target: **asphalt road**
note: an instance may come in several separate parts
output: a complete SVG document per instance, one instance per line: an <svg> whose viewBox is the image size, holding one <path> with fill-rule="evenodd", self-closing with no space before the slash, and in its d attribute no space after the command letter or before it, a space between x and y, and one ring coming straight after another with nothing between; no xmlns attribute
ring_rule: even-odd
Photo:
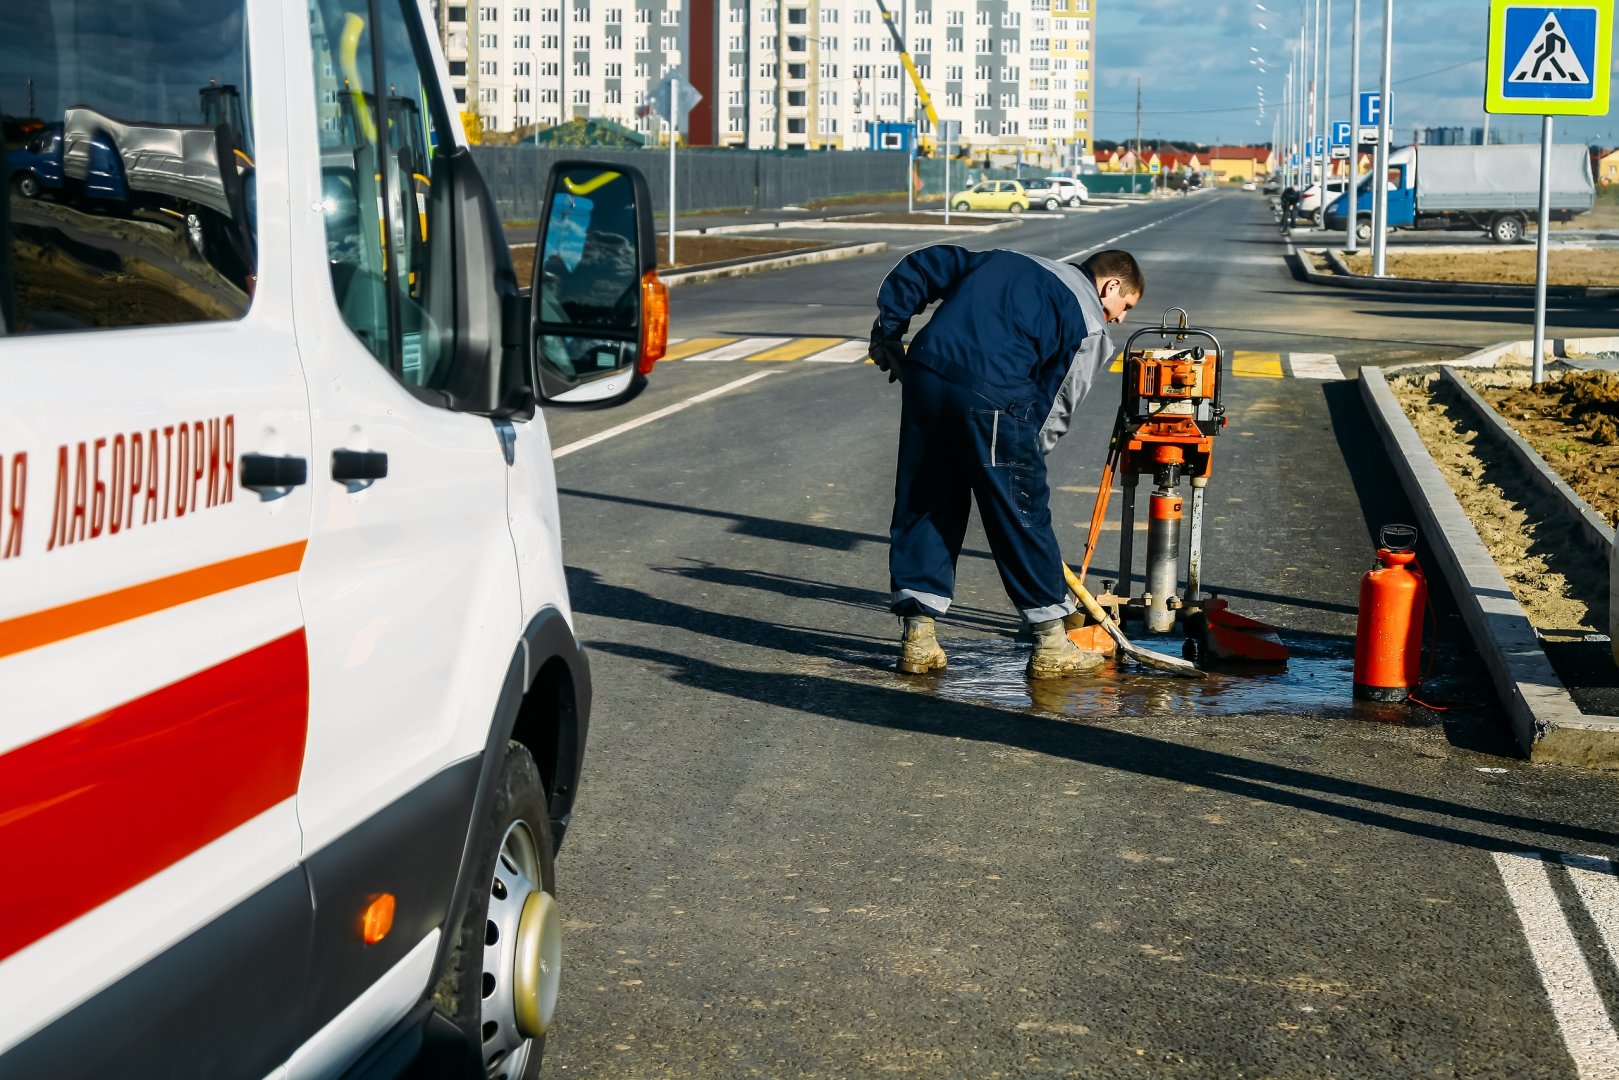
<svg viewBox="0 0 1619 1080"><path fill-rule="evenodd" d="M1062 257L1118 238L1143 261L1149 289L1125 333L1176 304L1250 358L1253 375L1229 380L1232 423L1217 445L1204 578L1241 609L1276 622L1295 655L1286 675L1223 675L1203 685L1120 671L1032 690L1020 675L1028 649L975 524L969 533L956 606L941 629L951 668L920 680L893 673L897 624L886 612L886 540L898 410L898 392L867 364L680 360L660 365L643 396L614 410L548 410L563 500L564 546L579 631L591 650L596 694L584 787L559 865L568 957L559 1027L547 1051L552 1074L628 1077L828 1076L1555 1077L1615 1075L1619 1044L1606 1012L1619 1002L1619 972L1605 942L1619 924L1619 883L1606 866L1557 856L1612 856L1619 837L1619 785L1608 775L1522 763L1440 597L1440 656L1425 698L1450 710L1368 713L1349 703L1356 588L1379 526L1406 510L1348 380L1299 377L1300 354L1329 354L1339 370L1459 353L1523 334L1530 315L1498 305L1319 291L1291 280L1273 221L1258 196L1230 193L1047 219L968 242ZM812 335L865 337L876 287L903 247L946 238L897 234L883 255L676 289L672 332L682 338ZM1060 540L1077 556L1118 391L1104 377L1051 462ZM1596 327L1604 313L1570 307L1550 317L1558 335Z"/></svg>

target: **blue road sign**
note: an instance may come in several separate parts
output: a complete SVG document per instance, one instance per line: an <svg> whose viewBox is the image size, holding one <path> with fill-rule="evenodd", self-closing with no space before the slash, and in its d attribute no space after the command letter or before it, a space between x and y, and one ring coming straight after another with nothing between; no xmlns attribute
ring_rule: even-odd
<svg viewBox="0 0 1619 1080"><path fill-rule="evenodd" d="M1319 157L1325 152L1324 136L1318 135L1314 137L1312 149L1311 150L1312 156Z"/></svg>
<svg viewBox="0 0 1619 1080"><path fill-rule="evenodd" d="M1351 141L1351 124L1346 121L1332 123L1332 146L1348 146Z"/></svg>
<svg viewBox="0 0 1619 1080"><path fill-rule="evenodd" d="M1368 91L1360 93L1359 106L1359 122L1362 127L1376 127L1381 121L1381 96L1379 92Z"/></svg>

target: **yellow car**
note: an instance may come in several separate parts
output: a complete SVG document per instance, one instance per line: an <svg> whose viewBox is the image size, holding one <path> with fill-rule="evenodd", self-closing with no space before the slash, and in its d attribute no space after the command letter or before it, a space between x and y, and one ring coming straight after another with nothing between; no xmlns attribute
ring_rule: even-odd
<svg viewBox="0 0 1619 1080"><path fill-rule="evenodd" d="M1014 180L991 180L979 184L953 197L952 208L959 211L1009 211L1015 215L1029 209L1030 201L1021 183Z"/></svg>

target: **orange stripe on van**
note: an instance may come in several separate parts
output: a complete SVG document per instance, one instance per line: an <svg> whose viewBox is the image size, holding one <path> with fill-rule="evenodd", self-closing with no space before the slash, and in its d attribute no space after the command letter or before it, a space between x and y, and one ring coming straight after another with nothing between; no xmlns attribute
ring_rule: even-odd
<svg viewBox="0 0 1619 1080"><path fill-rule="evenodd" d="M57 642L234 589L298 571L307 542L298 542L218 562L60 606L0 621L0 658Z"/></svg>

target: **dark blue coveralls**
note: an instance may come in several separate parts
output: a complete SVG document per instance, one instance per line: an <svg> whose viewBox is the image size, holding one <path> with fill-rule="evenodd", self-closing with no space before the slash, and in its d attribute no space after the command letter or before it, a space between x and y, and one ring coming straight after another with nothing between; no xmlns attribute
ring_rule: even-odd
<svg viewBox="0 0 1619 1080"><path fill-rule="evenodd" d="M898 615L944 615L950 604L970 506L974 498L1007 593L1027 623L1045 622L1074 612L1050 515L1045 458L1065 430L1100 365L1112 355L1105 315L1090 277L1076 266L1007 250L974 252L952 245L935 245L913 252L892 269L880 288L873 340L901 340L913 318L937 300L941 306L910 344L904 364L901 430L890 549L892 609Z"/></svg>

